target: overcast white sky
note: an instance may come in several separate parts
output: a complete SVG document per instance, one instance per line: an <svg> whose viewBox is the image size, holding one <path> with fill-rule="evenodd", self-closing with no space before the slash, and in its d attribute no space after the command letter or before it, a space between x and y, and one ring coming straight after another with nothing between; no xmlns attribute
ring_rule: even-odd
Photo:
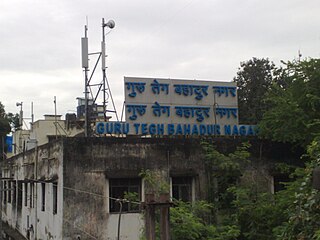
<svg viewBox="0 0 320 240"><path fill-rule="evenodd" d="M241 61L246 61L253 57L268 58L278 64L283 60L292 60L297 57L299 49L304 57L320 58L320 0L314 0L201 0L49 0L0 0L0 100L5 106L7 112L19 112L16 102L23 102L24 116L30 117L31 102L33 102L35 119L42 118L44 114L54 114L53 100L56 95L58 114L64 115L68 112L75 112L77 104L76 97L83 97L84 79L81 64L81 53L80 40L83 35L87 16L89 25L89 52L100 52L101 32L101 19L113 19L117 26L106 36L107 46L107 74L119 115L124 100L123 93L123 77L126 76L231 81L236 74ZM94 81L101 82L101 72L99 67ZM95 61L92 57L89 65L92 70Z"/></svg>

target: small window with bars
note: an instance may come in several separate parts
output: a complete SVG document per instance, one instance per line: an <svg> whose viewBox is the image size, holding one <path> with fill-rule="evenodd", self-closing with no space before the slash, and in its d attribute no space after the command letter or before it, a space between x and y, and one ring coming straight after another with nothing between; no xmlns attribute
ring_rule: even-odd
<svg viewBox="0 0 320 240"><path fill-rule="evenodd" d="M191 202L192 200L192 177L173 177L172 180L172 197L177 200L180 200L186 202Z"/></svg>

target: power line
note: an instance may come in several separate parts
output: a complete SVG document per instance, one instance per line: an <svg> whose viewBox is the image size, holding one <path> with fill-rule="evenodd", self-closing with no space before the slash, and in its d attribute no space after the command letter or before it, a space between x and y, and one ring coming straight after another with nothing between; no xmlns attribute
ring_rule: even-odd
<svg viewBox="0 0 320 240"><path fill-rule="evenodd" d="M101 194L94 193L89 191L86 191L74 188L67 187L63 187L63 189L65 189L73 191L91 195L97 197L99 197L113 200L117 202L119 202L119 204L126 203L131 203L140 205L143 202L138 202L129 200L124 198L123 199L119 198L115 198L107 196L105 196ZM72 223L69 219L65 218L62 214L62 218L60 222L60 223L64 223L61 221L65 221L71 225L71 226L80 231L88 236L93 239L99 239L94 236L81 228L75 225L73 221ZM32 182L41 183L52 183L54 182L40 181L34 181ZM17 183L16 188L19 191L23 191L23 188L19 187L19 183L18 185ZM30 200L30 196L28 193L28 200ZM11 195L11 192L13 190L6 190L9 191ZM38 207L38 205L36 202L35 207ZM20 181L18 180L9 180L12 181ZM121 217L121 210L119 213ZM18 195L18 193L16 196L17 199ZM8 219L8 216L4 213L7 217ZM18 228L17 231L19 231Z"/></svg>
<svg viewBox="0 0 320 240"><path fill-rule="evenodd" d="M132 201L128 199L124 198L116 198L99 194L92 192L78 189L74 188L68 187L63 186L62 188L64 189L73 191L87 194L102 198L109 199L116 201L120 201L124 203L131 203L138 204L142 204L142 202ZM53 185L53 182L43 181L36 180L32 180L29 182L42 183L52 183ZM23 191L22 190L24 189L19 188L17 184L16 189ZM23 181L21 180L7 180L8 181ZM9 191L13 191L11 190L6 190ZM6 180L2 180L2 181L6 181ZM5 189L2 190L6 191ZM25 180L24 181L25 183Z"/></svg>

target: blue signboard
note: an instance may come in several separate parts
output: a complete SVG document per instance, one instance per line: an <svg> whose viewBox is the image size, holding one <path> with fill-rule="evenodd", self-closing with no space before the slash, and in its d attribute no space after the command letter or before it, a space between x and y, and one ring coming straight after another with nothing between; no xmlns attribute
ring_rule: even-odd
<svg viewBox="0 0 320 240"><path fill-rule="evenodd" d="M257 134L257 130L256 125L230 125L208 124L159 124L137 123L115 122L98 122L96 125L96 133L104 135L105 134L118 135L123 134L128 135L151 135L166 136L170 135L195 136L254 136Z"/></svg>
<svg viewBox="0 0 320 240"><path fill-rule="evenodd" d="M251 136L256 135L256 130L255 126L249 125L238 125L238 105L236 84L232 82L171 79L124 77L125 97L125 108L126 122L100 122L96 124L96 133L103 134L119 135L120 134L131 135L186 136Z"/></svg>
<svg viewBox="0 0 320 240"><path fill-rule="evenodd" d="M13 137L11 136L6 136L6 140L5 140L7 147L7 151L8 153L12 153L13 150L12 145L13 141Z"/></svg>

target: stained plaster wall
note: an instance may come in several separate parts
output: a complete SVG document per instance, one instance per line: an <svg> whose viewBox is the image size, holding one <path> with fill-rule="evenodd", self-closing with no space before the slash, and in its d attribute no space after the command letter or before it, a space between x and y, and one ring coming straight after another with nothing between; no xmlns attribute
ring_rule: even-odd
<svg viewBox="0 0 320 240"><path fill-rule="evenodd" d="M23 181L22 186L22 206L20 210L17 206L17 200L16 204L2 201L2 206L3 212L2 216L3 220L26 237L29 235L30 239L62 239L62 202L63 197L62 161L62 142L57 142L53 144L47 144L37 148L15 156L9 159L2 164L2 174L4 178L10 178L11 181L17 181L16 197L18 194L18 181ZM58 198L57 214L53 214L53 195L52 186L53 182L57 182ZM46 184L45 192L46 198L45 211L41 211L41 182ZM34 183L34 192L32 195L33 206L30 206L30 183ZM7 191L7 199L9 193L13 197L13 191ZM27 183L27 196L25 194L25 183ZM25 201L27 197L27 207Z"/></svg>
<svg viewBox="0 0 320 240"><path fill-rule="evenodd" d="M11 158L4 162L2 170L3 177L15 180L36 180L38 188L37 208L24 207L24 193L23 196L23 205L20 213L12 203L2 203L3 211L2 217L11 227L15 228L25 236L28 229L32 223L37 239L75 239L79 236L83 239L116 239L118 215L108 211L109 200L108 178L137 177L142 169L156 170L171 176L194 176L195 199L206 199L206 176L203 162L204 156L198 139L189 139L141 138L66 138L42 146ZM138 214L122 214L121 239L128 239L132 240L139 239L140 232L143 225L143 218ZM233 151L238 143L233 139L227 139L215 142L219 151L226 152ZM58 214L52 214L52 189L50 184L54 181L58 182ZM46 182L46 210L42 213L40 200L41 192L41 182ZM254 145L251 150L256 155L268 156L274 148L268 147L268 151L258 152L262 149L259 143ZM255 169L261 167L268 169L268 159L260 158L261 164L258 160ZM29 215L29 226L27 220ZM288 159L293 159L290 155Z"/></svg>
<svg viewBox="0 0 320 240"><path fill-rule="evenodd" d="M118 214L109 213L108 208L108 178L116 178L137 177L142 169L159 170L172 176L179 175L190 175L194 176L195 182L196 198L199 199L206 197L205 171L201 157L201 149L199 145L199 141L180 139L146 139L100 138L73 138L64 140L64 216L63 233L64 239L75 239L78 235L83 239L90 239L90 235L98 239L116 239L118 218ZM132 240L139 239L140 234L144 224L140 214L124 213L121 219L121 239L128 239Z"/></svg>

